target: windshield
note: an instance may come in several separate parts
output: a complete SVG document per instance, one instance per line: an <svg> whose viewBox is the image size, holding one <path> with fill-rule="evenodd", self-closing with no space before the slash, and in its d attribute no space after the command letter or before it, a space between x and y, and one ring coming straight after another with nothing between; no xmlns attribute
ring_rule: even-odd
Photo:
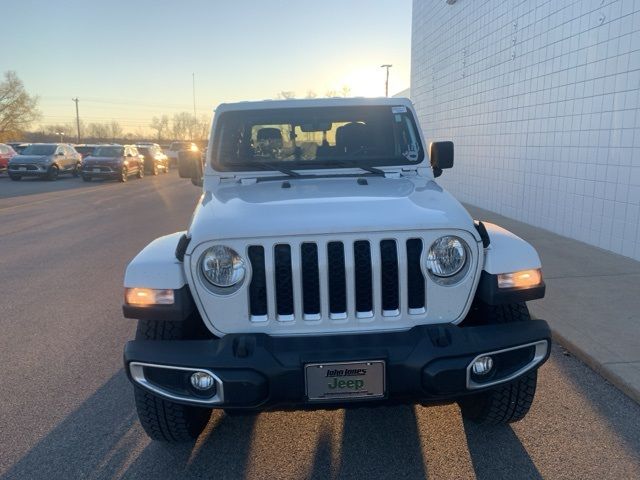
<svg viewBox="0 0 640 480"><path fill-rule="evenodd" d="M216 170L248 171L267 164L277 168L336 168L348 166L364 167L416 164L421 162L424 155L414 119L410 111L404 106L356 106L349 107L289 108L266 110L236 111L223 113L217 123L214 147L213 166Z"/></svg>
<svg viewBox="0 0 640 480"><path fill-rule="evenodd" d="M124 147L112 146L106 146L102 147L96 147L94 151L92 156L101 157L119 157L123 156L124 151Z"/></svg>
<svg viewBox="0 0 640 480"><path fill-rule="evenodd" d="M57 145L34 145L36 144L27 146L22 152L22 155L52 155L56 152Z"/></svg>
<svg viewBox="0 0 640 480"><path fill-rule="evenodd" d="M94 151L95 147L83 146L75 146L75 150L79 153L84 154L90 154Z"/></svg>

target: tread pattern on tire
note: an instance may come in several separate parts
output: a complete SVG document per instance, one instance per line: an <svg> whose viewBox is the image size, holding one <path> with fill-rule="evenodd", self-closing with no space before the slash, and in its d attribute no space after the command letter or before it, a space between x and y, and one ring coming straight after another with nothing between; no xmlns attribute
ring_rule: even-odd
<svg viewBox="0 0 640 480"><path fill-rule="evenodd" d="M537 371L532 371L515 381L497 388L488 392L467 398L459 402L464 417L477 423L488 425L497 425L519 421L526 416L534 400L537 381Z"/></svg>
<svg viewBox="0 0 640 480"><path fill-rule="evenodd" d="M159 398L140 387L135 386L134 391L136 407L140 423L151 439L172 443L192 441L198 437L208 422L211 413L210 409L179 404ZM185 338L186 322L179 322L144 320L139 320L136 332L136 339L155 340L173 340Z"/></svg>
<svg viewBox="0 0 640 480"><path fill-rule="evenodd" d="M485 314L489 323L494 324L510 323L513 322L526 321L530 320L530 314L525 303L512 303L514 304L491 305L485 305Z"/></svg>
<svg viewBox="0 0 640 480"><path fill-rule="evenodd" d="M463 417L478 423L486 425L497 425L519 421L527 414L533 402L535 394L537 381L537 369L514 381L497 387L491 390L466 397L458 401ZM483 305L483 314L485 321L491 324L499 324L526 321L530 320L530 314L525 303L494 305Z"/></svg>

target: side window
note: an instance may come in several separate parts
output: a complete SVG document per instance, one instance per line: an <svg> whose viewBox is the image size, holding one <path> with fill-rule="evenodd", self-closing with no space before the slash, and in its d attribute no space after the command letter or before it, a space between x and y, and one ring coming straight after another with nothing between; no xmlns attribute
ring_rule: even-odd
<svg viewBox="0 0 640 480"><path fill-rule="evenodd" d="M61 153L64 154L64 147L62 146L58 146L55 152L56 154L56 155Z"/></svg>
<svg viewBox="0 0 640 480"><path fill-rule="evenodd" d="M0 145L0 154L4 154L8 153L8 149L6 149L4 145Z"/></svg>
<svg viewBox="0 0 640 480"><path fill-rule="evenodd" d="M131 150L131 154L134 156L138 156L138 152L136 147L131 147L130 150Z"/></svg>

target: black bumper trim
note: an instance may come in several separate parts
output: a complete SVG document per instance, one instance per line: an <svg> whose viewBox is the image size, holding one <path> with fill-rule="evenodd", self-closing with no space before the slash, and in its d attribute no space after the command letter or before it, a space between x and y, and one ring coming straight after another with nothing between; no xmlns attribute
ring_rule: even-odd
<svg viewBox="0 0 640 480"><path fill-rule="evenodd" d="M131 361L184 367L203 368L213 371L224 382L225 398L224 408L246 408L260 410L275 408L327 408L332 404L308 404L305 397L304 364L319 363L378 360L384 360L386 364L386 397L382 402L400 402L423 403L449 401L477 391L466 388L466 368L477 355L543 340L551 342L551 334L547 323L540 319L525 322L462 328L451 324L439 326L417 326L407 331L333 336L295 337L275 337L264 334L234 334L210 340L160 341L139 340L128 342L123 353L126 371ZM538 368L548 357L547 351L547 357L533 368ZM336 402L336 406L343 406L346 402Z"/></svg>

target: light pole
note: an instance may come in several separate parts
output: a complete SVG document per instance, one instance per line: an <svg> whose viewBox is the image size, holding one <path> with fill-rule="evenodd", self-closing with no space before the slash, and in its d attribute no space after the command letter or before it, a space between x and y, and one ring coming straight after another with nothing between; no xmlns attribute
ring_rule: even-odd
<svg viewBox="0 0 640 480"><path fill-rule="evenodd" d="M385 96L388 97L388 93L389 73L389 69L393 66L390 64L384 64L380 66L382 67L380 68L386 68L386 72L385 91Z"/></svg>
<svg viewBox="0 0 640 480"><path fill-rule="evenodd" d="M55 134L60 136L60 143L65 143L63 142L64 132L55 132L57 133Z"/></svg>
<svg viewBox="0 0 640 480"><path fill-rule="evenodd" d="M77 134L77 143L80 143L80 128L79 115L79 111L78 106L79 98L76 97L71 100L75 102L76 114Z"/></svg>

